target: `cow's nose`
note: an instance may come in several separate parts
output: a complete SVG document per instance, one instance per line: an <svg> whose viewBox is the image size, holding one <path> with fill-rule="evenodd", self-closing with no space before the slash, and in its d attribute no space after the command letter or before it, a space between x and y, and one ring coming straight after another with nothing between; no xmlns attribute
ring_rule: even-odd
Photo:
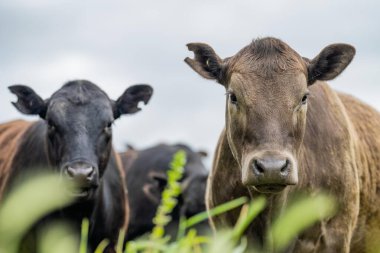
<svg viewBox="0 0 380 253"><path fill-rule="evenodd" d="M87 184L93 181L95 174L95 170L94 166L91 165L86 163L78 162L79 163L74 163L67 166L66 168L66 172L69 178L70 178L76 181L81 184Z"/></svg>
<svg viewBox="0 0 380 253"><path fill-rule="evenodd" d="M265 157L263 158L259 158L253 159L252 165L254 174L258 176L274 176L280 174L283 176L287 176L289 172L290 165L290 160L285 158L277 158Z"/></svg>

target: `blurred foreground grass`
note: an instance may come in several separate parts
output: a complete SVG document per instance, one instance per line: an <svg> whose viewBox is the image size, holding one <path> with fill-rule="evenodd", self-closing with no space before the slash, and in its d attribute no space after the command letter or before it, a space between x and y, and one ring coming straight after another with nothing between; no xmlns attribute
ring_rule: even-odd
<svg viewBox="0 0 380 253"><path fill-rule="evenodd" d="M266 198L261 197L251 201L244 197L226 203L206 212L198 214L188 219L182 219L177 237L175 242L165 235L165 225L170 222L170 214L177 203L177 197L181 192L179 181L182 177L186 160L185 152L179 151L174 155L168 175L168 184L162 195L162 200L154 220L155 226L150 235L134 241L130 241L123 247L124 233L121 233L116 249L117 253L127 252L132 253L142 252L147 253L175 253L179 252L184 253L194 252L199 253L233 253L248 252L247 240L244 235L245 230L256 216L266 207ZM69 204L72 200L64 189L69 189L74 186L53 175L39 175L23 183L6 199L0 205L0 253L12 253L17 252L20 241L28 229L38 220L46 214ZM273 224L267 237L266 249L280 250L285 248L298 234L319 220L333 215L336 211L334 198L323 194L312 197L304 197L289 206ZM86 218L82 225L81 238L76 238L71 228L67 224L57 223L51 224L43 230L38 237L38 250L42 253L88 253L87 243L89 223ZM207 219L209 215L217 215L241 206L241 213L236 225L232 229L218 232L213 235L199 235L193 226ZM108 243L105 239L94 252L102 253ZM257 249L249 249L249 252L261 252Z"/></svg>

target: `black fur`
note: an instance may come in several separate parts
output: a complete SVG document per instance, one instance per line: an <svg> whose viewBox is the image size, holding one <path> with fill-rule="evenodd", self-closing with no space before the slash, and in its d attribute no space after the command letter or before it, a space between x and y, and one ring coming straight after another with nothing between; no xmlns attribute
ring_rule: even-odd
<svg viewBox="0 0 380 253"><path fill-rule="evenodd" d="M200 43L188 43L187 46L189 50L194 52L194 60L187 57L185 60L186 63L196 71L200 71L202 76L208 79L214 79L220 81L222 78L222 61L212 48L206 44Z"/></svg>
<svg viewBox="0 0 380 253"><path fill-rule="evenodd" d="M47 109L45 101L39 96L34 92L34 90L29 87L21 85L14 85L9 87L9 90L18 97L18 101L16 102L12 102L13 105L21 112L25 114L29 114L40 115L41 118L44 118L46 113L46 109Z"/></svg>
<svg viewBox="0 0 380 253"><path fill-rule="evenodd" d="M18 96L18 102L14 104L21 112L29 114L38 114L43 119L31 125L22 136L10 169L10 175L5 192L9 192L15 185L16 178L24 177L42 169L55 171L66 177L68 166L77 163L86 163L94 168L90 186L86 190L87 196L78 197L73 204L46 217L35 226L34 230L38 229L40 225L53 219L65 219L76 225L79 229L82 219L87 216L90 220L90 227L89 242L93 250L101 240L108 238L111 242L110 249L117 239L119 230L123 228L126 215L125 184L121 175L121 169L117 165L115 154L112 150L112 130L111 126L114 119L114 112L115 106L120 113L118 115L135 112L139 101L148 102L152 93L152 89L149 85L131 87L118 99L118 103L108 98L105 92L93 83L83 80L68 82L44 102L33 90L26 86L13 86L9 89ZM147 89L150 94L144 94ZM42 117L42 110L46 111Z"/></svg>
<svg viewBox="0 0 380 253"><path fill-rule="evenodd" d="M121 154L127 175L127 185L130 198L130 222L128 230L127 239L130 240L150 231L154 225L152 221L161 199L161 194L167 183L167 179L166 174L169 169L173 155L180 149L185 150L187 157L187 163L185 167L185 173L182 182L183 191L179 199L179 203L171 215L173 219L168 226L169 234L175 234L178 228L179 220L181 215L188 217L205 210L205 193L206 181L208 173L202 162L202 155L192 150L187 146L182 144L172 145L161 144L150 148L139 151L133 150L129 152L137 152L137 158L130 164L126 155ZM207 228L208 224L202 224L201 229Z"/></svg>

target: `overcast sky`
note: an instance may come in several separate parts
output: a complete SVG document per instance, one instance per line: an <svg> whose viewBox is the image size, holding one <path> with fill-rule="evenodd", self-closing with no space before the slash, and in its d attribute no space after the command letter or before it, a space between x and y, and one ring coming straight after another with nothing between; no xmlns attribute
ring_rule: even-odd
<svg viewBox="0 0 380 253"><path fill-rule="evenodd" d="M330 43L343 42L353 44L357 50L355 59L342 75L330 83L334 88L352 94L380 110L380 82L377 78L380 71L380 1L320 0L265 0L260 1L248 0L150 0L123 1L77 0L68 1L58 0L10 0L0 2L0 123L21 117L34 121L37 117L23 116L9 103L16 99L6 88L13 84L27 84L43 97L47 98L67 81L75 79L88 79L98 85L115 99L130 85L138 83L148 83L154 87L154 94L149 104L138 114L123 117L115 123L114 142L117 149L122 150L125 143L130 143L141 149L159 142L185 142L197 149L203 149L212 154L224 122L224 88L214 82L202 79L183 62L184 58L192 55L185 46L188 42L205 42L211 45L222 58L231 56L256 37L272 36L282 39L302 55L311 58Z"/></svg>

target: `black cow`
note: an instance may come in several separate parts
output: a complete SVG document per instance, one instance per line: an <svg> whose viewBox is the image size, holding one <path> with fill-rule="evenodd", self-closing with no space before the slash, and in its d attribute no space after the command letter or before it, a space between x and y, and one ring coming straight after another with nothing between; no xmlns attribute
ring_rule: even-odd
<svg viewBox="0 0 380 253"><path fill-rule="evenodd" d="M181 149L186 152L187 158L184 175L181 182L182 190L177 207L172 212L172 220L166 229L169 234L173 235L176 233L181 215L188 218L200 212L205 211L205 191L208 172L202 162L203 152L195 152L185 145L173 145L161 144L139 151L130 149L125 152L120 154L124 168L126 173L127 185L130 198L130 221L127 235L127 239L130 240L142 235L152 230L154 225L152 221L161 200L161 194L167 183L167 172L174 154ZM205 223L197 227L205 232L209 226Z"/></svg>
<svg viewBox="0 0 380 253"><path fill-rule="evenodd" d="M29 87L21 85L9 86L10 91L18 97L18 101L12 104L22 113L32 115L39 115L41 120L35 122L15 121L0 125L0 160L9 162L0 162L0 193L5 190L6 195L14 186L14 179L32 172L42 167L49 168L77 182L80 186L80 190L72 195L76 196L74 204L49 216L48 220L55 219L66 219L79 226L84 217L90 217L90 228L89 241L91 248L95 248L102 239L109 238L110 242L109 252L113 252L111 248L117 240L120 229L125 229L128 222L128 205L124 175L118 155L112 149L112 123L123 114L131 114L140 110L138 103L142 101L147 104L154 90L148 85L137 85L129 87L116 101L110 99L105 92L93 83L83 80L68 82L48 99L44 100Z"/></svg>

